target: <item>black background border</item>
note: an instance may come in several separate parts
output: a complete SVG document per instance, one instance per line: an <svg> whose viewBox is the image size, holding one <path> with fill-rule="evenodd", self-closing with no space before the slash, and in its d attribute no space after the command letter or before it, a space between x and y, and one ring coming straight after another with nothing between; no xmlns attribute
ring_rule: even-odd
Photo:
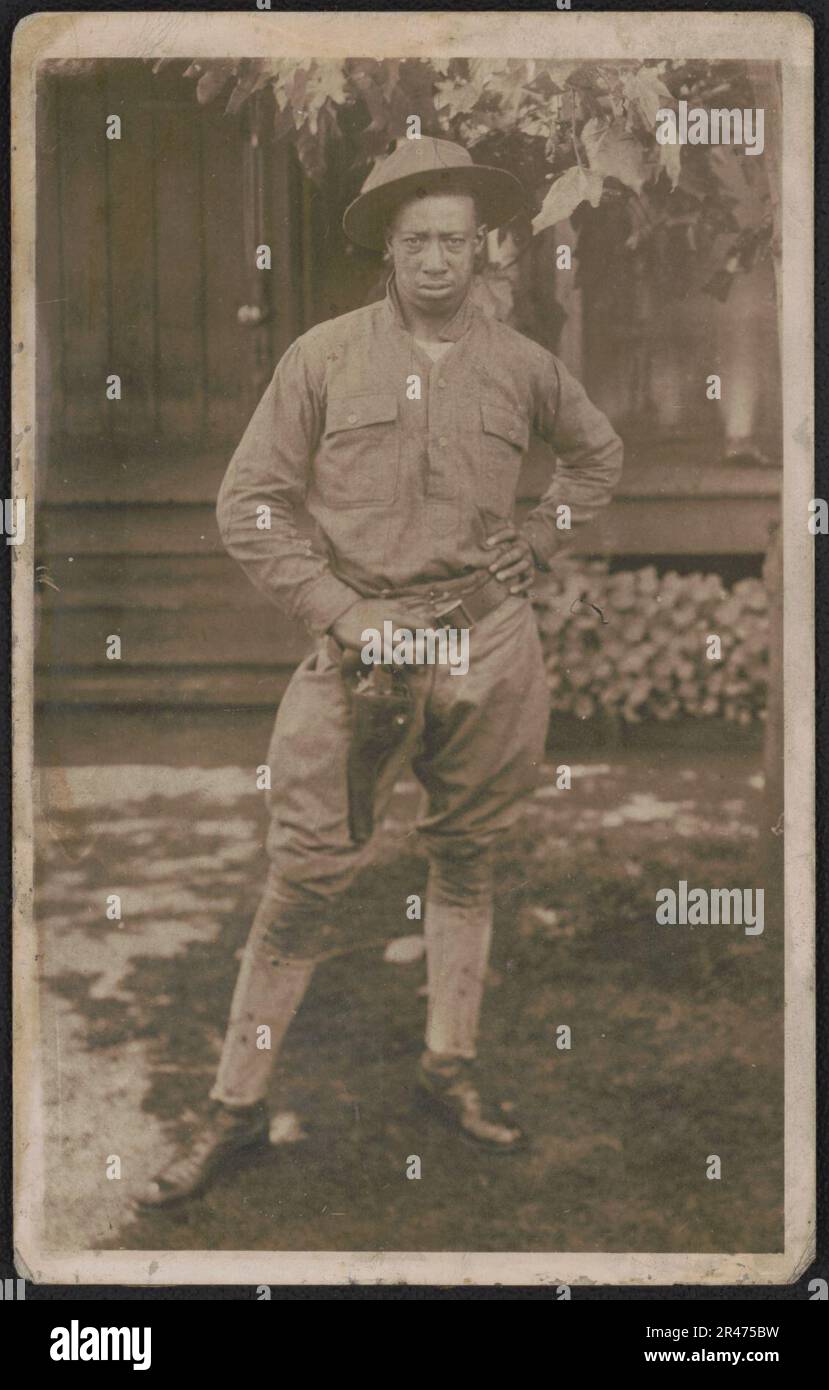
<svg viewBox="0 0 829 1390"><path fill-rule="evenodd" d="M792 1304L812 1301L807 1284L816 1277L829 1278L827 1230L827 1050L826 933L828 712L829 590L827 563L828 537L815 537L817 685L817 1126L817 1259L795 1284L780 1286L572 1286L571 1303L643 1303L648 1308L616 1310L612 1346L594 1343L598 1325L569 1309L543 1324L549 1371L559 1370L564 1349L594 1369L641 1365L646 1326L779 1323L786 1354L780 1360L791 1372L793 1355L805 1361L825 1346L826 1324L793 1316ZM141 1320L154 1330L153 1370L159 1371L159 1334L179 1358L183 1339L194 1354L203 1346L206 1364L217 1374L222 1364L222 1344L231 1357L226 1364L236 1375L251 1370L256 1352L266 1348L273 1374L287 1369L286 1348L266 1319L244 1321L244 1349L236 1341L237 1321L228 1330L222 1317L215 1328L195 1327L183 1306L195 1302L260 1302L255 1285L181 1285L166 1287L27 1285L24 1302L15 1303L12 1327L30 1348L28 1368L67 1374L67 1366L48 1360L46 1337L36 1336L33 1323L47 1325L34 1312L36 1305L53 1305L46 1321L51 1326L59 1309L62 1321L92 1313L88 1305L128 1301L168 1306L142 1310ZM701 4L617 0L611 5L572 0L572 12L742 13L749 25L752 11L794 12L811 18L815 35L815 158L816 470L814 496L829 497L829 463L821 445L827 429L827 268L819 252L827 250L827 28L825 0L782 5L714 0ZM10 547L0 546L0 910L3 926L0 970L0 1279L17 1279L12 1250L11 967ZM503 1287L355 1286L270 1286L270 1301L449 1301L556 1302L556 1288ZM43 6L11 2L3 10L0 22L7 55L16 23L35 13L215 12L251 14L256 4L176 3L101 4L59 0ZM505 8L504 4L381 5L320 6L273 1L276 12L432 11L523 12L538 9L555 12L555 3ZM3 400L9 415L6 442L10 439L10 336L7 329L2 346ZM7 314L10 306L10 235L0 238L0 264ZM10 496L10 448L0 449L0 499ZM3 227L10 227L9 160L2 167ZM409 1347L402 1372L410 1380L426 1347ZM353 1346L341 1346L343 1369L358 1370L368 1349L355 1360ZM5 130L10 132L8 59L2 75ZM502 1347L509 1360L518 1364L531 1353L525 1344ZM762 1316L734 1305L760 1302L777 1305ZM732 1305L716 1312L689 1306L704 1301ZM444 1373L450 1366L451 1348L438 1364ZM95 1362L71 1369L88 1375ZM688 1346L687 1342L660 1342L661 1347ZM292 1327L293 1353L302 1351ZM744 1343L725 1341L718 1346L737 1348ZM317 1362L312 1344L308 1370ZM126 1368L109 1364L107 1374ZM476 1348L486 1350L492 1334ZM386 1375L399 1375L387 1362ZM0 1311L13 1312L8 1300Z"/></svg>

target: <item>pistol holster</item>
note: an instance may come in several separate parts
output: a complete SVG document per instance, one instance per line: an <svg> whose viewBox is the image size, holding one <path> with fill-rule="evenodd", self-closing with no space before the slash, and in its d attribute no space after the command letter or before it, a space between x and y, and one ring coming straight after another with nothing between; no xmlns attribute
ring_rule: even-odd
<svg viewBox="0 0 829 1390"><path fill-rule="evenodd" d="M374 805L378 781L391 756L407 736L413 717L413 699L405 674L399 669L378 665L364 666L358 653L344 652L341 663L341 671L349 697L351 724L351 738L347 762L347 780L350 834L354 843L363 844L370 838L374 827Z"/></svg>

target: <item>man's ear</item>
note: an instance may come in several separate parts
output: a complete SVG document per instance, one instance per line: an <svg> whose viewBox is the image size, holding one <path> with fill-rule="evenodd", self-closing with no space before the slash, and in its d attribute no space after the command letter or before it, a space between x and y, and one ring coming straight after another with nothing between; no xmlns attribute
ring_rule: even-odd
<svg viewBox="0 0 829 1390"><path fill-rule="evenodd" d="M473 266L476 274L480 274L484 268L486 261L486 242L487 230L486 226L482 224L476 228L475 236L473 258Z"/></svg>

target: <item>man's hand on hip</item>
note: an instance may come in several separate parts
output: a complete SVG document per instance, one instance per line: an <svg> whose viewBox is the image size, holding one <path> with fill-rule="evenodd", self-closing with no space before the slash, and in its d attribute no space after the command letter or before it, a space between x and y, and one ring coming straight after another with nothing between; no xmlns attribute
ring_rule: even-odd
<svg viewBox="0 0 829 1390"><path fill-rule="evenodd" d="M425 614L407 608L401 600L390 600L379 598L361 599L339 617L330 628L331 635L342 647L354 651L361 651L364 645L363 632L369 629L379 632L382 636L384 622L391 622L394 629L402 628L413 630L418 627L427 628L434 626L434 622Z"/></svg>
<svg viewBox="0 0 829 1390"><path fill-rule="evenodd" d="M533 554L528 542L512 524L508 524L489 536L486 543L490 547L501 546L500 552L488 568L500 582L510 583L510 592L514 594L525 593L531 588L535 571L535 563Z"/></svg>

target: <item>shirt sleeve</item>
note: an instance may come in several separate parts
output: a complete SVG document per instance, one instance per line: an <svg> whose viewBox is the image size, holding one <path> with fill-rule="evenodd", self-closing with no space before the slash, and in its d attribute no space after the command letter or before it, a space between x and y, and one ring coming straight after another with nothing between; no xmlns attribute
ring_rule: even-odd
<svg viewBox="0 0 829 1390"><path fill-rule="evenodd" d="M589 399L583 387L559 360L550 355L541 388L535 423L536 430L555 452L557 459L551 482L537 505L527 518L522 531L530 545L538 568L546 570L552 557L573 535L573 531L591 521L597 511L608 504L622 471L623 445L607 418ZM556 524L568 514L557 511L563 505L569 507L571 530Z"/></svg>
<svg viewBox="0 0 829 1390"><path fill-rule="evenodd" d="M219 529L225 548L240 564L256 587L291 617L303 621L316 635L327 631L336 619L361 597L333 574L326 557L314 552L311 541L301 536L296 523L296 510L305 500L312 460L319 440L324 407L321 374L315 371L306 346L300 338L284 354L232 458L219 491L216 510Z"/></svg>

